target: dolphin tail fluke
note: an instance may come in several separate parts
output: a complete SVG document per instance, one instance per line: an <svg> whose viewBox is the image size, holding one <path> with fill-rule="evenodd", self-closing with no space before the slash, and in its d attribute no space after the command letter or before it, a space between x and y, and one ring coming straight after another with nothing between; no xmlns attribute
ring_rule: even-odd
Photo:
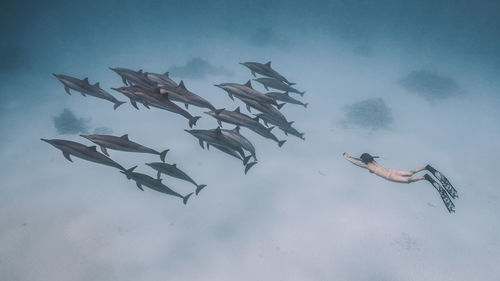
<svg viewBox="0 0 500 281"><path fill-rule="evenodd" d="M287 140L283 140L278 142L279 147L283 147L282 146L286 141Z"/></svg>
<svg viewBox="0 0 500 281"><path fill-rule="evenodd" d="M196 125L196 123L198 120L198 119L202 118L199 116L196 116L189 118L189 125L191 129L194 126L192 125Z"/></svg>
<svg viewBox="0 0 500 281"><path fill-rule="evenodd" d="M302 105L306 108L307 108L308 104L309 103L306 103Z"/></svg>
<svg viewBox="0 0 500 281"><path fill-rule="evenodd" d="M202 184L201 185L197 185L197 187L195 191L195 194L198 195L201 190L207 186L208 185Z"/></svg>
<svg viewBox="0 0 500 281"><path fill-rule="evenodd" d="M307 92L305 91L299 93L301 97Z"/></svg>
<svg viewBox="0 0 500 281"><path fill-rule="evenodd" d="M248 162L252 156L250 155L245 157L244 156L243 163L245 165L247 165Z"/></svg>
<svg viewBox="0 0 500 281"><path fill-rule="evenodd" d="M120 105L121 105L125 103L127 103L122 101L117 101L116 103L115 101L114 107L113 107L115 111Z"/></svg>
<svg viewBox="0 0 500 281"><path fill-rule="evenodd" d="M250 169L251 168L256 164L258 163L256 162L253 162L249 163L247 166L246 164L245 170L245 174L247 174L247 173Z"/></svg>
<svg viewBox="0 0 500 281"><path fill-rule="evenodd" d="M184 197L183 196L183 201L184 205L186 205L189 198L193 193L194 192L190 193Z"/></svg>
<svg viewBox="0 0 500 281"><path fill-rule="evenodd" d="M170 149L167 149L163 151L160 153L160 158L162 162L165 162L165 157L168 152Z"/></svg>
<svg viewBox="0 0 500 281"><path fill-rule="evenodd" d="M278 104L278 106L277 107L279 111L286 103L281 103L283 104Z"/></svg>

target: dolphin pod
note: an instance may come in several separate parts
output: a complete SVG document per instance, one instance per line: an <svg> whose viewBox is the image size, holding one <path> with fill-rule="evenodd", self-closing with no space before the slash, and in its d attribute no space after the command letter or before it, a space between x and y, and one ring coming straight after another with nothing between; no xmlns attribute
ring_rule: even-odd
<svg viewBox="0 0 500 281"><path fill-rule="evenodd" d="M179 83L171 79L167 71L162 74L140 70L136 71L128 68L116 67L110 69L119 75L124 85L111 88L127 97L134 108L139 109L139 104L148 109L154 107L180 115L189 120L188 126L192 128L201 117L191 115L189 106L209 109L205 114L212 116L220 126L214 129L186 129L184 130L196 138L203 149L212 147L221 152L241 161L244 166L245 175L257 162L256 149L250 140L240 132L243 127L262 137L272 140L281 147L287 140L281 140L271 132L276 127L268 127L272 125L278 127L286 136L291 135L304 139L304 134L292 127L293 121L288 121L281 109L286 103L302 105L306 108L308 104L291 97L288 92L305 94L292 87L292 83L271 67L271 63L246 62L241 64L247 67L255 77L257 73L265 77L253 79L262 84L266 90L270 88L281 90L286 93L273 92L263 93L253 87L250 79L245 84L231 83L222 83L214 85L226 92L233 101L237 98L255 117L248 116L240 111L240 105L231 111L224 108L217 109L211 102L188 89L182 79ZM127 133L121 136L92 134L80 136L100 147L102 153L97 151L97 147L93 145L89 146L76 142L62 139L40 139L60 150L65 158L72 162L72 156L96 163L116 168L130 180L134 180L138 188L144 191L144 186L164 194L180 198L185 205L193 193L197 195L208 185L198 183L175 163L165 163L165 158L170 149L159 151L130 140ZM99 83L90 84L87 78L81 79L61 74L53 74L63 85L66 92L71 95L71 91L79 92L84 96L88 95L113 102L115 109L125 102L118 100L101 88ZM161 162L150 162L144 164L156 171L156 177L134 171L138 166L127 169L109 157L108 149L129 152L159 155ZM161 174L188 182L196 187L195 191L183 196L163 183ZM232 129L222 128L222 122L236 126ZM186 109L181 108L177 103L184 105Z"/></svg>

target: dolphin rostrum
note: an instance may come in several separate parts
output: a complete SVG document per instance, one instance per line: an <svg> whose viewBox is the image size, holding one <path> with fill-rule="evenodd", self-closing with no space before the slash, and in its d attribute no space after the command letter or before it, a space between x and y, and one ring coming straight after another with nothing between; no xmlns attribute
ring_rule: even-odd
<svg viewBox="0 0 500 281"><path fill-rule="evenodd" d="M59 139L44 139L40 139L52 145L56 148L62 151L63 155L68 161L73 162L70 155L89 161L113 167L122 170L126 169L110 158L101 153L96 150L96 146L90 146L88 147L82 144L72 141L65 140Z"/></svg>
<svg viewBox="0 0 500 281"><path fill-rule="evenodd" d="M272 78L259 78L255 79L252 79L262 84L266 90L270 90L268 89L271 88L284 91L286 92L290 92L300 94L302 97L305 93L305 91L301 92L298 90L276 79Z"/></svg>
<svg viewBox="0 0 500 281"><path fill-rule="evenodd" d="M189 182L195 185L196 189L195 194L198 195L199 193L206 185L204 184L199 185L188 175L185 172L178 168L176 164L169 164L161 162L154 162L150 163L146 163L146 165L152 168L157 171L157 178L159 179L161 175L161 173Z"/></svg>
<svg viewBox="0 0 500 281"><path fill-rule="evenodd" d="M122 151L142 153L147 153L159 155L161 160L163 161L165 160L165 156L169 150L169 149L164 150L160 152L137 143L129 140L128 133L120 137L109 135L98 135L94 134L92 135L79 135L85 138L100 146L101 150L105 155L109 156L107 149L110 149Z"/></svg>
<svg viewBox="0 0 500 281"><path fill-rule="evenodd" d="M292 85L296 84L294 83L289 82L286 78L273 69L272 69L271 65L271 61L268 62L264 64L255 62L249 62L239 63L250 69L251 72L253 76L256 76L255 73L262 74L260 75L271 77L288 84L288 85Z"/></svg>
<svg viewBox="0 0 500 281"><path fill-rule="evenodd" d="M102 99L107 100L114 103L114 109L118 108L122 104L126 102L119 101L113 96L101 88L98 82L93 85L89 84L88 78L84 78L83 80L73 77L61 74L53 74L64 86L65 91L71 96L70 89L79 92L84 96L88 95L96 97Z"/></svg>
<svg viewBox="0 0 500 281"><path fill-rule="evenodd" d="M191 114L174 103L168 98L168 93L161 94L161 88L157 87L152 89L146 89L141 87L135 86L128 86L130 87L112 88L112 89L117 91L130 98L131 102L134 107L138 108L136 103L139 102L143 104L147 108L151 106L169 111L180 115L184 117L189 120L189 126L191 127L195 125L200 116L192 116Z"/></svg>
<svg viewBox="0 0 500 281"><path fill-rule="evenodd" d="M138 188L144 191L143 187L141 186L145 186L157 191L173 196L181 198L183 202L185 206L189 198L193 193L189 193L188 195L184 196L181 195L162 183L162 179L156 179L148 175L142 173L134 172L134 169L138 166L135 166L127 170L121 171L120 172L126 175L127 179L131 179L135 181Z"/></svg>
<svg viewBox="0 0 500 281"><path fill-rule="evenodd" d="M307 108L308 104L309 103L303 103L300 101L289 96L288 92L283 93L277 92L269 92L264 94L276 100L282 101L287 103L301 105Z"/></svg>

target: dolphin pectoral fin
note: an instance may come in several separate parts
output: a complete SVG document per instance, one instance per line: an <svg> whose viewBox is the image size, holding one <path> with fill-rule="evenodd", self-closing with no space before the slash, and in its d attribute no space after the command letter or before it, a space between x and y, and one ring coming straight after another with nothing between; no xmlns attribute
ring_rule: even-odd
<svg viewBox="0 0 500 281"><path fill-rule="evenodd" d="M217 120L218 123L221 128L222 126L222 122L219 120Z"/></svg>
<svg viewBox="0 0 500 281"><path fill-rule="evenodd" d="M126 79L124 79L126 78L122 76L122 82L126 85L128 86L130 84L128 84Z"/></svg>
<svg viewBox="0 0 500 281"><path fill-rule="evenodd" d="M269 91L269 87L268 89L267 85L263 85L266 90Z"/></svg>
<svg viewBox="0 0 500 281"><path fill-rule="evenodd" d="M143 102L144 107L147 107L145 108L150 109L149 105L147 103Z"/></svg>
<svg viewBox="0 0 500 281"><path fill-rule="evenodd" d="M251 72L254 77L256 77L256 75L255 71L252 70Z"/></svg>
<svg viewBox="0 0 500 281"><path fill-rule="evenodd" d="M86 97L86 94L84 92L80 92L82 96Z"/></svg>
<svg viewBox="0 0 500 281"><path fill-rule="evenodd" d="M209 150L210 145L207 141L207 150Z"/></svg>
<svg viewBox="0 0 500 281"><path fill-rule="evenodd" d="M137 182L136 183L137 187L142 191L144 191L144 189L143 189L141 184Z"/></svg>
<svg viewBox="0 0 500 281"><path fill-rule="evenodd" d="M67 94L71 95L69 87L65 86L64 87L64 88L67 93Z"/></svg>
<svg viewBox="0 0 500 281"><path fill-rule="evenodd" d="M188 105L189 104L185 103L185 108L188 109Z"/></svg>
<svg viewBox="0 0 500 281"><path fill-rule="evenodd" d="M63 152L63 155L68 161L73 162L71 158L70 159L70 154L67 152Z"/></svg>
<svg viewBox="0 0 500 281"><path fill-rule="evenodd" d="M157 171L157 178L158 180L161 179L161 172L159 171Z"/></svg>
<svg viewBox="0 0 500 281"><path fill-rule="evenodd" d="M234 98L232 94L230 93L228 93L228 94L232 101L233 99L234 101Z"/></svg>
<svg viewBox="0 0 500 281"><path fill-rule="evenodd" d="M100 146L100 148L103 153L104 154L109 157L110 156L108 152L107 151L106 147L102 146Z"/></svg>
<svg viewBox="0 0 500 281"><path fill-rule="evenodd" d="M132 106L138 110L139 110L139 109L135 100L130 99L130 104L131 102Z"/></svg>
<svg viewBox="0 0 500 281"><path fill-rule="evenodd" d="M205 149L203 142L200 138L199 140L199 143L202 148Z"/></svg>
<svg viewBox="0 0 500 281"><path fill-rule="evenodd" d="M251 113L251 109L249 105L246 105L247 110Z"/></svg>

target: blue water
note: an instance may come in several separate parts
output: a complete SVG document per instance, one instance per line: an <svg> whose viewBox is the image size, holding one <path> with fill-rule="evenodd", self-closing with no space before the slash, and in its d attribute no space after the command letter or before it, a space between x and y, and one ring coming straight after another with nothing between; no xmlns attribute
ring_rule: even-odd
<svg viewBox="0 0 500 281"><path fill-rule="evenodd" d="M500 257L497 179L500 105L498 76L500 72L500 4L491 1L256 1L12 1L4 4L0 12L0 93L0 156L0 280L496 280L500 274L497 264ZM227 82L243 83L255 77L239 63L245 61L272 62L273 67L307 93L299 100L309 103L308 108L287 104L281 111L305 137L304 141L274 129L277 138L288 140L282 147L243 128L242 133L255 145L259 162L245 176L241 162L212 148L204 151L193 137L184 132L188 122L181 117L161 110L134 109L128 102L114 111L110 102L77 94L68 95L51 73L61 73L96 82L120 100L127 99L109 88L123 86L120 77L107 68L116 66L161 73L168 71L175 81L183 80L187 87L219 108L247 110L243 104L212 85ZM177 164L206 188L184 206L180 200L147 189L143 192L115 169L76 159L70 164L59 151L38 139L43 138L63 138L92 145L77 135L82 132L129 134L131 139L159 150L170 148L166 162ZM445 174L459 191L455 214L448 214L435 188L423 181L407 185L388 182L344 161L342 152L358 155L365 152L381 156L378 160L383 166L406 170L432 164ZM128 168L139 164L138 172L156 175L144 163L158 160L158 156L110 151L111 158ZM201 109L190 106L189 113L201 116L197 129L213 129L218 123ZM183 194L193 191L193 185L167 177L163 182ZM63 130L53 121L67 108L74 116ZM253 88L266 92L256 81Z"/></svg>

